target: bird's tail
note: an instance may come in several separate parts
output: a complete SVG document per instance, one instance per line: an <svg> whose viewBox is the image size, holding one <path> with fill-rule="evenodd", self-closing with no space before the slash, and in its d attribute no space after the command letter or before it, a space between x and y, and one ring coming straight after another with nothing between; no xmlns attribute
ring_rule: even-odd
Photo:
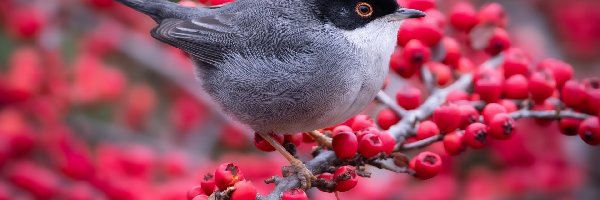
<svg viewBox="0 0 600 200"><path fill-rule="evenodd" d="M160 22L165 19L171 18L182 19L186 19L191 17L194 13L193 11L197 8L185 7L180 5L166 0L115 0L119 2L124 5L134 9L149 16L157 22Z"/></svg>

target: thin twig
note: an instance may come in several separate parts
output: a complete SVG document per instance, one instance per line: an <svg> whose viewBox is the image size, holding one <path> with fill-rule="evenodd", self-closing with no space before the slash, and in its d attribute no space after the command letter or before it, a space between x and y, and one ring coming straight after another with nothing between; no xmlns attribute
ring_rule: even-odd
<svg viewBox="0 0 600 200"><path fill-rule="evenodd" d="M541 111L524 110L520 110L510 114L511 118L516 119L514 120L525 118L547 119L558 120L564 118L581 119L585 119L591 117L590 115L582 113L572 111L568 110L564 111L559 110Z"/></svg>
<svg viewBox="0 0 600 200"><path fill-rule="evenodd" d="M434 143L442 140L444 136L440 134L439 135L435 135L425 139L414 142L400 146L400 150L404 151L409 150L417 149L421 148L426 147Z"/></svg>
<svg viewBox="0 0 600 200"><path fill-rule="evenodd" d="M376 99L387 106L393 111L400 117L403 117L407 112L408 111L398 105L395 101L384 92L382 91L380 91L377 95Z"/></svg>

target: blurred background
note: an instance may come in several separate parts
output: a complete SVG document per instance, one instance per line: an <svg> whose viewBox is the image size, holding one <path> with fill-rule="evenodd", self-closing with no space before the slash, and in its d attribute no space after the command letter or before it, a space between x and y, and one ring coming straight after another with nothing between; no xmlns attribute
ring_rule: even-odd
<svg viewBox="0 0 600 200"><path fill-rule="evenodd" d="M182 52L150 38L149 31L155 24L152 20L111 0L0 0L0 199L184 199L187 191L199 183L204 174L211 172L222 162L235 162L264 195L273 188L262 181L279 173L280 166L287 164L278 153L260 153L253 145L253 133L246 128L230 122L200 89L195 79L192 64ZM419 181L409 176L373 169L373 179L361 179L356 189L339 195L343 199L600 199L600 149L586 145L577 138L570 138L560 134L555 123L542 126L534 125L520 127L520 134L508 141L495 143L485 150L473 151L451 159L444 157L444 174L426 181ZM495 0L505 7L509 20L508 30L515 45L526 50L536 62L548 56L563 59L575 66L576 77L583 78L600 75L600 0ZM300 144L298 151L307 159L312 145L303 143L301 134L287 138ZM439 0L438 9L446 14L457 0ZM310 190L311 199L334 199L333 194ZM204 0L205 5L220 4L231 0ZM433 145L429 150L443 152L441 145ZM479 7L489 1L473 1Z"/></svg>

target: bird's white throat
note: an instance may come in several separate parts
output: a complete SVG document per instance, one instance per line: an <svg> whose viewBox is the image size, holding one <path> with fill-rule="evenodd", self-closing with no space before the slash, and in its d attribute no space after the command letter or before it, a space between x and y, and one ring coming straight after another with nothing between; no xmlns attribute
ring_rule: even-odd
<svg viewBox="0 0 600 200"><path fill-rule="evenodd" d="M385 17L382 17L367 24L366 26L352 30L343 32L344 37L350 42L354 44L359 48L369 54L369 57L381 59L389 59L389 57L393 52L395 48L397 39L397 33L401 23L400 21L391 21Z"/></svg>

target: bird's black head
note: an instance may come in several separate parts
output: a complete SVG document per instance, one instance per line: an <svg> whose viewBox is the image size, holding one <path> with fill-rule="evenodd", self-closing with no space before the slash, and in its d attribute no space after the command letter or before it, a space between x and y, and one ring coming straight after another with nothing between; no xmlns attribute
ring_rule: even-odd
<svg viewBox="0 0 600 200"><path fill-rule="evenodd" d="M424 17L424 13L419 11L408 9L404 9L399 6L395 0L315 0L317 8L319 11L319 15L339 28L346 30L353 30L364 26L374 20L391 15L396 15L395 20L400 20L406 18Z"/></svg>

